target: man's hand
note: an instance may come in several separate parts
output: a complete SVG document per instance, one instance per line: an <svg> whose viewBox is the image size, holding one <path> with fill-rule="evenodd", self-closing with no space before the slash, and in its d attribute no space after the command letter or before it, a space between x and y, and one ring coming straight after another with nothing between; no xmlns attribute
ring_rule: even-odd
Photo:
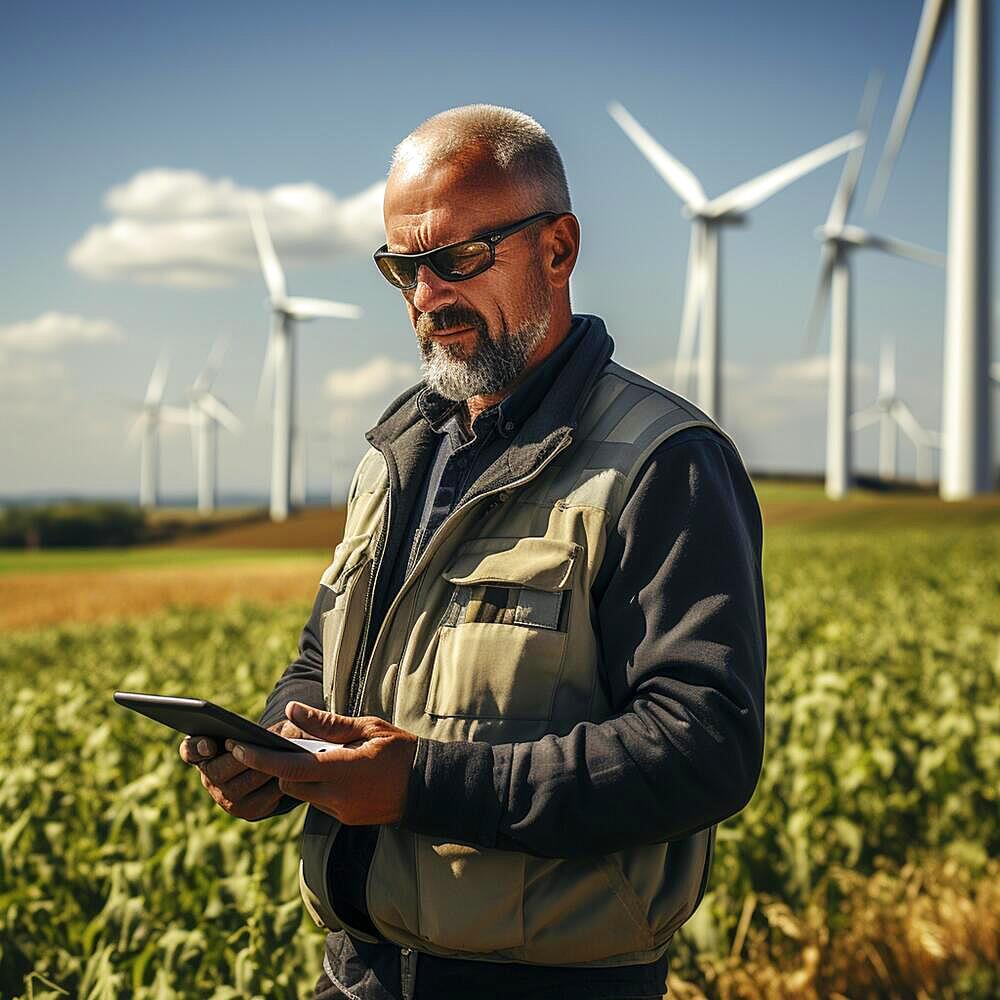
<svg viewBox="0 0 1000 1000"><path fill-rule="evenodd" d="M275 778L261 772L252 770L217 745L217 741L209 737L188 737L180 743L179 752L184 762L199 767L201 783L218 805L226 812L238 818L253 821L270 816L283 795ZM303 738L307 734L287 720L281 720L266 728L288 738Z"/></svg>
<svg viewBox="0 0 1000 1000"><path fill-rule="evenodd" d="M286 715L303 736L351 745L316 753L288 753L260 748L225 740L235 762L250 768L264 781L276 778L279 791L309 803L349 825L391 824L403 817L410 772L417 747L417 736L376 717L347 717L326 712L291 701L286 707Z"/></svg>

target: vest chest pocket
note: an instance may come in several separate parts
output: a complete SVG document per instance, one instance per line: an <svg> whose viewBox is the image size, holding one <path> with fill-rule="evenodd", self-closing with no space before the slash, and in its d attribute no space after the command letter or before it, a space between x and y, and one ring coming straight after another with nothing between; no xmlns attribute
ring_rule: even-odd
<svg viewBox="0 0 1000 1000"><path fill-rule="evenodd" d="M542 537L476 539L463 545L442 575L452 586L451 597L441 620L425 709L431 716L538 721L549 720L568 642L568 627L575 565L582 550L579 545Z"/></svg>
<svg viewBox="0 0 1000 1000"><path fill-rule="evenodd" d="M332 562L320 580L334 595L334 605L321 616L323 659L323 686L324 700L331 711L344 712L349 674L360 637L363 623L362 606L368 587L372 565L372 556L370 551L371 533L347 537L335 548Z"/></svg>

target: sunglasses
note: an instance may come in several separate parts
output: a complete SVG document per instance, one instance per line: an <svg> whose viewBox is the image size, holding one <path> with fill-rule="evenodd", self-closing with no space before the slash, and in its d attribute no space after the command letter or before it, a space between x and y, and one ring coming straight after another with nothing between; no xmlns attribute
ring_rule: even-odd
<svg viewBox="0 0 1000 1000"><path fill-rule="evenodd" d="M401 289L410 289L416 287L419 268L424 263L442 280L453 282L470 279L490 268L495 262L495 247L509 236L542 219L558 217L561 213L547 211L535 214L497 230L477 235L471 238L429 251L411 254L390 253L385 244L373 254L374 261L385 278L394 286Z"/></svg>

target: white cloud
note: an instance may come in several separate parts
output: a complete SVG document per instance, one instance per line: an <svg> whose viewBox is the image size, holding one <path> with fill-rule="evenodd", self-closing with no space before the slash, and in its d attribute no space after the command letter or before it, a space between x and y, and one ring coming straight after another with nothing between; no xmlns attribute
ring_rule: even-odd
<svg viewBox="0 0 1000 1000"><path fill-rule="evenodd" d="M248 197L261 197L276 248L286 266L329 259L343 252L368 252L384 239L381 210L384 181L380 181L343 200L313 182L279 185L263 191L238 185L230 178L210 178L197 171L155 167L138 173L126 182L111 188L104 197L104 206L114 216L110 222L93 225L67 252L70 267L92 278L174 286L211 287L231 284L238 275L259 269L246 209Z"/></svg>
<svg viewBox="0 0 1000 1000"><path fill-rule="evenodd" d="M325 378L324 387L327 396L336 403L357 402L377 396L384 396L391 388L414 382L418 374L418 368L411 363L396 361L383 355L374 358L356 369L339 369L330 371Z"/></svg>
<svg viewBox="0 0 1000 1000"><path fill-rule="evenodd" d="M67 374L65 366L59 361L48 359L43 360L34 358L22 360L15 364L2 353L0 353L0 385L5 395L5 402L9 402L11 398L7 394L19 389L33 390L37 386L49 385L64 380Z"/></svg>
<svg viewBox="0 0 1000 1000"><path fill-rule="evenodd" d="M772 369L773 378L780 382L784 381L814 383L826 383L829 377L829 355L821 354L782 363ZM869 364L855 361L852 365L853 378L871 378L873 369Z"/></svg>
<svg viewBox="0 0 1000 1000"><path fill-rule="evenodd" d="M49 310L31 321L24 321L0 327L0 348L12 351L51 352L70 343L120 342L123 338L120 328L108 319L91 319L78 315Z"/></svg>

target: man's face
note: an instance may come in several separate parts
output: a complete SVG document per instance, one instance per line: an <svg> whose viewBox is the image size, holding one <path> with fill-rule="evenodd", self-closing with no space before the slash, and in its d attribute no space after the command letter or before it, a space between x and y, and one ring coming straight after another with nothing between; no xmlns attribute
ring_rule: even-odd
<svg viewBox="0 0 1000 1000"><path fill-rule="evenodd" d="M420 350L425 381L444 397L457 400L500 393L517 379L549 331L553 296L535 246L539 223L497 244L495 265L473 278L453 283L440 278L425 264L419 268L416 287L403 292ZM426 251L496 229L533 214L525 195L487 166L450 165L428 169L417 157L396 166L387 183L384 202L384 218L389 251L407 253Z"/></svg>

